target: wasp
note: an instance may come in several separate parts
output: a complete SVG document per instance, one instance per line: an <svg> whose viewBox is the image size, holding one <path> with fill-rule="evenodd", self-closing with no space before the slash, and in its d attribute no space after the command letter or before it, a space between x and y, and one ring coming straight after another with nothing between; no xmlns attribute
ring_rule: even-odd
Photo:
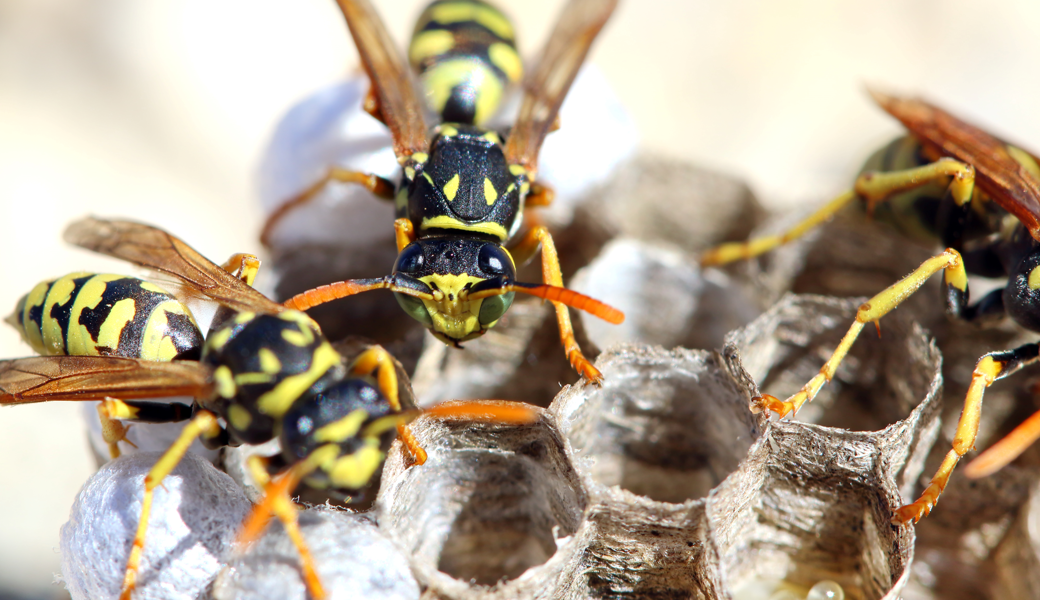
<svg viewBox="0 0 1040 600"><path fill-rule="evenodd" d="M215 301L219 307L205 339L192 337L195 349L177 354L176 336L166 334L162 313L181 315L180 308L164 300L167 309L125 308L137 304L147 283L114 284L122 280L106 275L73 275L39 285L21 303L15 318L35 347L53 355L0 361L0 405L65 400L102 400L109 418L142 422L188 421L178 439L153 467L146 478L140 519L127 565L121 598L129 600L136 584L153 494L196 438L211 448L280 439L282 454L265 467L256 459L250 466L266 492L244 529L245 540L256 536L272 513L282 521L299 550L304 581L314 598L326 597L300 532L289 494L300 483L349 500L358 497L372 481L393 439L399 435L418 465L425 461L426 453L409 434L406 423L419 414L414 408L402 406L393 358L379 346L370 347L349 365L306 314L276 303L250 287L260 262L251 255L237 254L222 267L212 263L181 240L160 229L133 222L86 219L71 225L64 236L70 243L158 271L179 280L189 294ZM470 402L431 409L431 414L529 423L535 413L519 404ZM156 339L157 355L136 350L120 356L124 340L137 336L143 349ZM147 401L170 396L193 396L193 405ZM91 334L92 319L101 319L99 333ZM269 470L284 472L276 481L268 477ZM93 338L78 341L82 329ZM155 326L131 327L142 322ZM91 281L100 288L91 292Z"/></svg>
<svg viewBox="0 0 1040 600"><path fill-rule="evenodd" d="M482 126L497 109L505 86L521 80L523 68L515 48L513 26L499 10L481 0L438 0L427 7L418 21L408 54L422 84L421 98L382 21L367 0L338 0L372 86L363 108L389 128L402 175L398 184L374 175L333 167L324 178L277 209L264 226L262 241L289 211L311 200L330 181L361 184L378 197L395 202L398 217L394 224L398 255L391 274L381 278L348 280L315 288L292 297L285 305L301 310L370 290L390 289L403 310L451 347L484 334L502 318L518 292L553 301L565 353L576 372L596 382L603 376L582 353L576 341L567 306L577 308L616 324L623 321L623 313L599 301L565 288L555 246L546 226L534 225L508 251L505 247L522 229L524 207L549 204L553 191L536 180L538 151L557 119L558 111L595 37L615 9L616 0L570 0L555 27L536 67L527 77L518 117L508 135ZM516 266L534 257L541 250L543 284L524 283L516 279ZM429 129L424 116L427 110L437 116L438 124Z"/></svg>
<svg viewBox="0 0 1040 600"><path fill-rule="evenodd" d="M855 322L818 375L785 402L767 395L753 399L756 410L769 409L785 417L813 398L833 374L866 323L876 323L939 271L944 273L942 283L947 315L970 322L1007 316L1026 329L1040 333L1040 162L1034 154L1003 142L980 129L923 100L902 98L871 92L878 104L905 126L910 134L894 141L871 157L852 188L788 231L776 236L720 246L702 255L702 265L715 265L757 256L804 234L858 199L865 204L868 213L892 222L906 234L948 247L860 307ZM895 511L893 523L916 522L932 510L961 457L974 447L984 392L993 383L1040 359L1040 345L1029 343L1014 349L987 353L976 364L950 451L919 499ZM1040 413L1036 413L966 467L967 475L974 478L991 474L1015 458L1040 436ZM1006 279L1006 285L969 305L968 274Z"/></svg>

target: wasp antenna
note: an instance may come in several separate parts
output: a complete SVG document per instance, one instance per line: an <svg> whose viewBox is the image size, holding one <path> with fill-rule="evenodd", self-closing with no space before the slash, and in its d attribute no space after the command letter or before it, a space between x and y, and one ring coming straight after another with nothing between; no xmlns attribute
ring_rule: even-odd
<svg viewBox="0 0 1040 600"><path fill-rule="evenodd" d="M391 277L383 277L385 278L348 280L325 285L303 292L282 303L285 307L302 311L338 299L373 290L391 287Z"/></svg>
<svg viewBox="0 0 1040 600"><path fill-rule="evenodd" d="M619 324L623 322L625 317L623 312L605 303L575 291L566 288L542 284L529 284L517 282L504 288L502 292L515 291L539 297L554 302L559 302L568 306L584 311L612 324Z"/></svg>
<svg viewBox="0 0 1040 600"><path fill-rule="evenodd" d="M482 401L449 401L423 410L424 415L440 419L463 419L487 422L514 424L525 424L534 422L538 420L540 413L539 409L531 405L523 403L499 400L486 400Z"/></svg>

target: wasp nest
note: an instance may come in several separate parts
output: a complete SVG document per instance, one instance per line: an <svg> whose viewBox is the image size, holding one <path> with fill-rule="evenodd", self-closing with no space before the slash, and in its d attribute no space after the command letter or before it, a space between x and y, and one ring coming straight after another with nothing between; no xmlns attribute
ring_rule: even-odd
<svg viewBox="0 0 1040 600"><path fill-rule="evenodd" d="M1013 596L1009 590L1028 588L1025 572L1012 576L1022 562L1012 562L1007 547L1022 549L1029 547L1008 539L1026 539L1017 528L1029 510L1031 493L1040 476L1040 452L1035 446L1011 465L984 480L970 481L956 470L933 513L917 525L917 558L907 598L978 598L1039 597L1040 589L1034 585L1029 593ZM771 302L787 291L819 293L835 296L867 296L876 294L914 269L939 250L916 243L886 224L871 221L858 207L850 207L829 223L800 240L749 263L735 266L728 271L736 280L761 293L763 303ZM975 363L983 354L1035 341L1035 335L1005 321L978 325L947 319L938 276L934 278L879 323L882 333L887 334L899 319L916 319L934 336L943 356L943 398L940 436L927 457L922 477L903 493L919 494L949 449ZM987 388L976 447L981 451L1039 408L1033 391L1040 368L1030 367ZM995 283L972 277L972 297L981 298ZM778 231L798 220L790 216L783 222L771 223L757 234ZM1002 573L1016 585L995 586L993 573ZM868 329L860 336L857 346L875 337Z"/></svg>
<svg viewBox="0 0 1040 600"><path fill-rule="evenodd" d="M412 466L398 445L389 456L374 509L365 516L320 506L302 513L301 527L332 597L429 598L611 598L623 595L647 597L741 598L741 590L765 579L807 588L822 580L836 580L850 599L893 598L909 575L914 530L889 525L891 512L905 500L899 489L916 480L936 431L940 360L937 352L918 327L893 325L882 340L864 346L832 382L828 408L818 417L859 404L863 413L877 416L858 431L792 421L771 423L747 409L759 381L777 393L794 384L783 374L816 364L841 335L833 332L854 315L855 303L792 296L748 326L731 334L723 352L622 345L603 353L596 362L606 377L602 386L583 384L564 388L533 425L511 426L421 418L412 429L431 457L423 466ZM304 598L295 551L278 524L257 544L235 554L228 543L248 505L241 488L205 461L190 456L157 493L138 597L171 598ZM114 597L138 511L142 469L155 455L137 454L112 462L88 484L75 516L63 533L67 578L76 598ZM194 588L172 592L159 581L176 573L193 573ZM87 579L117 582L100 591L78 592ZM206 548L206 566L194 566L195 548ZM122 500L94 502L93 488ZM113 489L110 474L134 472ZM147 595L150 581L163 593ZM99 536L120 542L98 545Z"/></svg>

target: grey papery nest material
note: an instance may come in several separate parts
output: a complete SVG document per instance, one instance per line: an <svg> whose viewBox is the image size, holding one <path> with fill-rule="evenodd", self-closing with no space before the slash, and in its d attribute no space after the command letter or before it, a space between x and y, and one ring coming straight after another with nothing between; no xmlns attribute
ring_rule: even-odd
<svg viewBox="0 0 1040 600"><path fill-rule="evenodd" d="M389 456L372 516L379 528L364 518L327 509L307 510L301 519L323 578L335 597L409 597L480 598L611 598L616 596L722 598L754 578L782 578L809 586L823 578L838 580L851 598L893 598L909 575L913 530L887 524L891 511L903 502L898 487L916 479L936 431L939 356L920 329L894 325L877 345L866 344L834 382L834 412L849 402L866 399L879 414L892 414L892 424L876 431L850 431L797 422L773 423L748 411L748 400L757 390L739 356L746 354L755 377L770 382L769 371L794 369L831 347L833 323L851 318L856 303L792 296L744 329L734 333L722 353L625 345L604 352L596 362L606 375L604 386L566 386L536 423L526 426L483 425L423 418L413 424L416 437L431 454L427 464L411 467L397 444ZM221 598L302 598L295 552L277 525L245 554L223 554L224 568L210 587L205 581L194 593ZM93 559L121 574L123 552ZM149 544L168 549L162 529L149 531ZM216 473L205 461L191 460L207 478ZM902 364L901 371L885 365L890 360ZM175 555L165 569L177 569ZM133 460L121 459L106 471ZM156 524L169 520L156 513Z"/></svg>

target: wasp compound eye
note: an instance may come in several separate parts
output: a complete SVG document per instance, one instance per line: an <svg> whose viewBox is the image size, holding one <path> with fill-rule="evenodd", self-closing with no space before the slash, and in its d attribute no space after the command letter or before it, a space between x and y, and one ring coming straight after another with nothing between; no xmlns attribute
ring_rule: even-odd
<svg viewBox="0 0 1040 600"><path fill-rule="evenodd" d="M512 261L506 253L500 246L493 244L486 244L479 249L478 260L478 266L485 276L489 278L494 277L501 276L512 279L513 274Z"/></svg>
<svg viewBox="0 0 1040 600"><path fill-rule="evenodd" d="M426 306L423 301L416 297L401 293L394 293L397 302L406 313L427 327L432 327L433 323L432 319Z"/></svg>
<svg viewBox="0 0 1040 600"><path fill-rule="evenodd" d="M514 291L499 295L488 297L483 299L479 312L479 321L482 327L487 328L491 327L509 309L514 299L515 295Z"/></svg>
<svg viewBox="0 0 1040 600"><path fill-rule="evenodd" d="M425 267L425 257L423 249L421 245L413 243L405 248L399 255L393 271L411 274L417 273Z"/></svg>

